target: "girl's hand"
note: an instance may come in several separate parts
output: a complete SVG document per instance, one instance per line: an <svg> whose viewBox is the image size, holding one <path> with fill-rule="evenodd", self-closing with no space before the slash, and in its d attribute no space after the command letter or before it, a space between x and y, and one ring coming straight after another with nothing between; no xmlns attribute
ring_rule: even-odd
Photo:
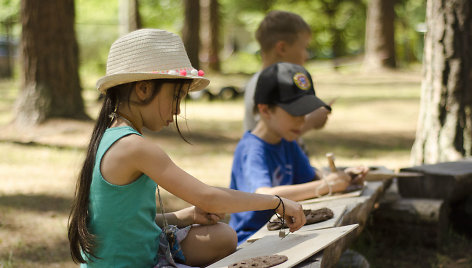
<svg viewBox="0 0 472 268"><path fill-rule="evenodd" d="M216 224L216 223L224 218L224 214L218 214L208 213L205 211L197 207L193 207L193 222L196 224L207 225L211 225Z"/></svg>
<svg viewBox="0 0 472 268"><path fill-rule="evenodd" d="M289 228L290 232L293 232L301 228L306 222L305 214L304 214L302 206L298 203L294 201L285 198L281 198L284 205L280 204L276 211L279 215L283 216L287 225ZM285 208L285 216L284 213L284 206Z"/></svg>

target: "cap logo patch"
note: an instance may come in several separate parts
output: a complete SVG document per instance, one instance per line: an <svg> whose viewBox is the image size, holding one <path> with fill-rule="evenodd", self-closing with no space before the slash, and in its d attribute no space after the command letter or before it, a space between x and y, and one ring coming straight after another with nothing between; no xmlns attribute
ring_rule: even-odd
<svg viewBox="0 0 472 268"><path fill-rule="evenodd" d="M299 88L303 90L308 90L311 86L310 80L308 78L305 74L301 73L296 73L293 77L294 82L297 86Z"/></svg>

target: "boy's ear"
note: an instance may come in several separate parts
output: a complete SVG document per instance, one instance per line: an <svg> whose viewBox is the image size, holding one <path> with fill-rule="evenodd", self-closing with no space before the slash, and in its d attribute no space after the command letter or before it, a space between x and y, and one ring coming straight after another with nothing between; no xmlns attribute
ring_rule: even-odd
<svg viewBox="0 0 472 268"><path fill-rule="evenodd" d="M270 110L269 105L265 104L257 104L258 111L261 117L267 118L269 115Z"/></svg>
<svg viewBox="0 0 472 268"><path fill-rule="evenodd" d="M138 81L135 86L135 91L137 95L138 99L142 101L147 99L151 96L153 89L154 84L150 81Z"/></svg>
<svg viewBox="0 0 472 268"><path fill-rule="evenodd" d="M280 40L278 41L277 41L274 47L274 51L275 51L278 57L283 57L285 55L287 43L285 41L281 40Z"/></svg>

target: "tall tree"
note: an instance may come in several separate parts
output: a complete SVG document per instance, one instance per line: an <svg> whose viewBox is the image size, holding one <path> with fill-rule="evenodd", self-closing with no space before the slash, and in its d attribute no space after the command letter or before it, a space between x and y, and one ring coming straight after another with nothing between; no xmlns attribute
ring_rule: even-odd
<svg viewBox="0 0 472 268"><path fill-rule="evenodd" d="M469 0L428 0L426 17L427 23L427 31L425 39L421 104L416 137L412 152L412 160L413 164L428 163L433 163L456 160L471 155L472 146L472 4Z"/></svg>
<svg viewBox="0 0 472 268"><path fill-rule="evenodd" d="M84 108L78 71L78 46L75 35L74 24L74 0L50 0L46 1L28 0L22 0L20 9L22 27L21 46L22 68L21 72L22 80L21 92L17 100L17 107L16 122L23 124L37 124L54 117L87 119Z"/></svg>
<svg viewBox="0 0 472 268"><path fill-rule="evenodd" d="M396 66L394 31L394 24L395 16L394 7L396 0L369 0L367 12L366 29L365 52L364 62L363 65L366 70L375 70L381 68L395 68Z"/></svg>
<svg viewBox="0 0 472 268"><path fill-rule="evenodd" d="M220 45L219 41L220 36L219 33L221 24L220 23L220 12L218 0L201 0L201 16L200 35L201 39L200 58L206 59L202 63L208 64L208 66L203 66L215 71L220 71L221 69L219 54L220 50Z"/></svg>
<svg viewBox="0 0 472 268"><path fill-rule="evenodd" d="M130 32L138 29L142 27L141 24L141 19L139 11L139 5L138 0L120 0L119 5L119 16L120 32L120 36Z"/></svg>
<svg viewBox="0 0 472 268"><path fill-rule="evenodd" d="M200 39L199 35L200 27L200 0L184 0L184 12L185 16L183 28L182 33L182 39L191 63L194 68L200 68L199 59Z"/></svg>
<svg viewBox="0 0 472 268"><path fill-rule="evenodd" d="M220 33L219 35L221 23L220 16L220 9L219 5L218 0L210 0L209 11L210 9L210 38L209 61L209 65L210 69L217 71L221 71L220 57L219 59L220 45Z"/></svg>

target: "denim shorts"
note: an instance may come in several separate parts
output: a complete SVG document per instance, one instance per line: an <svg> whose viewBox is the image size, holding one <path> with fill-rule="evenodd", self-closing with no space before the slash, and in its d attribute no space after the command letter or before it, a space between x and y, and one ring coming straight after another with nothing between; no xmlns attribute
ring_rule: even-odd
<svg viewBox="0 0 472 268"><path fill-rule="evenodd" d="M191 228L190 226L180 229L173 225L169 225L168 230L172 233L174 238L173 241L169 241L168 237L166 234L166 230L162 231L159 237L158 262L153 268L173 267L177 267L175 262L181 263L185 263L185 257L180 246L180 242L185 239L187 235Z"/></svg>

